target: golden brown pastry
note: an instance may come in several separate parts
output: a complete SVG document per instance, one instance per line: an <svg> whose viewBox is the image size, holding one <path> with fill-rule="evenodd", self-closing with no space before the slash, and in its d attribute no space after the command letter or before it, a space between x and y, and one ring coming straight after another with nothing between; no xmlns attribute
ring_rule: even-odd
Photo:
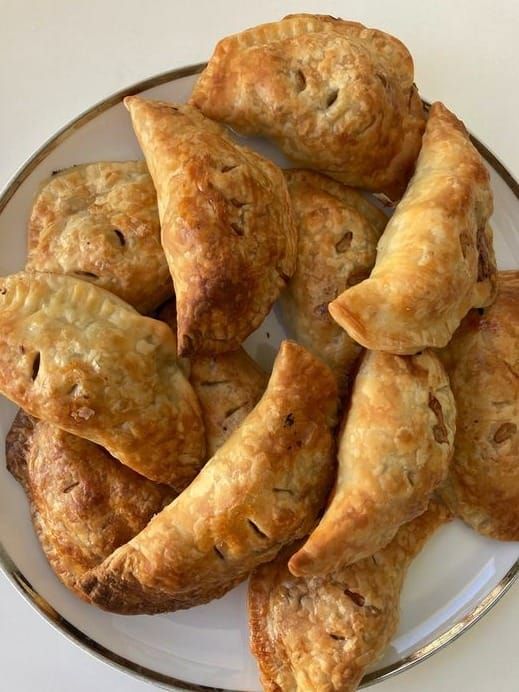
<svg viewBox="0 0 519 692"><path fill-rule="evenodd" d="M69 432L102 445L115 457L146 477L181 489L189 483L203 464L205 448L204 431L197 397L178 366L174 339L170 329L161 322L139 315L134 309L112 294L89 283L64 275L21 272L0 280L0 391L32 415L52 423Z"/></svg>
<svg viewBox="0 0 519 692"><path fill-rule="evenodd" d="M326 366L302 347L286 340L281 346L266 392L255 408L182 494L149 523L147 527L126 545L118 549L101 565L82 578L82 586L86 594L100 607L120 613L154 613L192 607L221 596L244 579L255 566L273 558L284 545L306 534L314 524L327 496L334 473L334 429L338 394L333 376Z"/></svg>
<svg viewBox="0 0 519 692"><path fill-rule="evenodd" d="M194 356L189 359L182 359L182 365L199 400L206 434L206 457L211 458L252 410L261 397L267 385L268 377L244 349L241 348L234 352L218 354L214 356ZM176 334L176 313L174 301L170 301L160 311L158 317L167 323Z"/></svg>
<svg viewBox="0 0 519 692"><path fill-rule="evenodd" d="M55 174L44 182L35 200L28 227L28 251L27 270L69 274L93 283L114 293L143 313L149 312L173 294L173 286L165 256L160 243L160 229L155 190L144 161L102 162L75 166Z"/></svg>
<svg viewBox="0 0 519 692"><path fill-rule="evenodd" d="M495 278L496 270L491 230L487 223L493 207L493 201L488 172L478 151L474 148L462 123L439 102L432 106L414 177L379 241L376 264L369 278L340 295L329 307L331 315L354 339L367 348L401 354L413 354L428 346L441 347L446 345L463 317L471 307L482 307L491 303L495 296Z"/></svg>
<svg viewBox="0 0 519 692"><path fill-rule="evenodd" d="M450 377L451 385L457 404L457 427L453 459L446 483L441 490L442 497L453 512L480 533L495 539L519 541L519 271L508 271L498 273L498 295L495 303L485 310L471 311L462 322L448 346L440 355Z"/></svg>
<svg viewBox="0 0 519 692"><path fill-rule="evenodd" d="M394 37L361 24L321 15L295 14L276 22L262 25L225 38L219 42L209 63L195 86L190 101L209 117L226 123L246 134L260 134L272 139L286 155L303 166L320 170L347 184L385 193L394 198L402 194L411 175L420 147L425 121L422 105L414 82L413 61L406 47Z"/></svg>
<svg viewBox="0 0 519 692"><path fill-rule="evenodd" d="M188 106L178 106L128 96L124 102L131 114L133 126L149 167L157 191L163 245L175 285L178 326L178 347L180 355L211 354L236 350L244 340L264 319L295 267L296 253L296 231L293 223L288 192L282 172L275 164L252 151L233 143L222 128Z"/></svg>
<svg viewBox="0 0 519 692"><path fill-rule="evenodd" d="M446 477L452 453L455 429L455 402L444 369L434 352L427 351L412 357L402 357L380 352L366 352L354 383L351 397L339 439L339 464L337 481L328 506L322 519L305 544L289 561L290 571L297 576L323 576L344 565L351 564L380 550L392 540L400 526L425 511L433 492Z"/></svg>
<svg viewBox="0 0 519 692"><path fill-rule="evenodd" d="M8 468L23 485L28 495L34 526L43 549L53 569L62 582L80 596L85 597L76 584L85 571L97 565L118 547L125 543L145 527L149 520L174 498L175 494L170 487L149 481L121 464L100 447L88 441L69 434L48 423L38 422L20 411L6 442L6 456ZM16 444L24 438L25 445Z"/></svg>
<svg viewBox="0 0 519 692"><path fill-rule="evenodd" d="M296 270L281 298L284 316L295 339L327 363L336 376L341 392L347 388L348 376L362 348L331 318L327 305L348 287L356 284L368 276L375 262L377 242L387 222L386 216L358 192L315 172L289 169L286 173L298 234L298 250Z"/></svg>
<svg viewBox="0 0 519 692"><path fill-rule="evenodd" d="M371 557L337 571L327 577L294 578L286 567L290 550L285 550L271 563L262 565L253 572L249 586L249 615L251 648L258 661L263 687L266 692L351 692L356 689L367 667L381 656L396 631L398 622L400 593L408 566L432 533L449 518L447 509L438 503L432 503L426 512L401 528L388 546Z"/></svg>

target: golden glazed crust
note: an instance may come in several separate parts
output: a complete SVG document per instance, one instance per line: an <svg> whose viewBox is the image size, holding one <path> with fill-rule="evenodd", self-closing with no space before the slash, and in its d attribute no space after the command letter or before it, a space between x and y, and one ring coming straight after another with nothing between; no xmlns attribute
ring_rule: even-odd
<svg viewBox="0 0 519 692"><path fill-rule="evenodd" d="M314 524L327 496L334 474L334 429L338 394L334 379L327 367L303 348L292 342L284 341L280 349L266 392L253 411L207 464L190 486L137 536L83 578L82 586L93 602L103 608L121 613L154 613L191 607L221 596L238 583L258 564L272 559L284 545L308 532Z"/></svg>
<svg viewBox="0 0 519 692"><path fill-rule="evenodd" d="M28 251L27 270L69 274L93 283L112 292L143 313L149 312L173 294L173 286L165 256L160 243L160 228L155 190L144 161L102 162L77 166L59 172L44 182L35 200L28 227Z"/></svg>
<svg viewBox="0 0 519 692"><path fill-rule="evenodd" d="M446 345L463 317L471 307L482 307L491 303L495 296L495 280L496 268L490 228L487 223L493 207L489 176L481 157L470 141L463 124L439 102L432 106L414 177L379 242L376 263L370 277L356 286L347 290L329 305L332 316L354 339L367 348L401 354L413 354L428 346L441 347Z"/></svg>
<svg viewBox="0 0 519 692"><path fill-rule="evenodd" d="M20 436L25 425L25 438L29 442L23 462L26 489L36 532L51 567L64 584L81 597L86 598L76 584L83 573L99 564L118 547L125 543L142 530L153 516L174 499L175 493L170 487L156 484L144 478L118 462L99 446L63 431L49 423L39 422L33 427L33 421L20 411L11 430L11 434L17 431ZM12 473L18 463L16 447L8 446L7 466Z"/></svg>
<svg viewBox="0 0 519 692"><path fill-rule="evenodd" d="M471 311L464 319L447 348L440 353L449 375L458 410L454 455L448 478L440 493L454 513L483 535L502 540L519 541L519 271L507 271L498 273L498 295L495 303L483 311Z"/></svg>
<svg viewBox="0 0 519 692"><path fill-rule="evenodd" d="M190 101L209 117L226 123L246 134L261 134L274 140L286 155L303 166L320 170L347 184L385 193L394 198L402 194L411 175L420 147L425 121L422 105L413 81L413 64L411 56L403 44L392 36L356 23L319 15L300 14L289 16L280 21L262 25L225 38L219 42L209 63L194 88Z"/></svg>
<svg viewBox="0 0 519 692"><path fill-rule="evenodd" d="M131 114L133 126L149 167L157 191L162 230L162 242L175 286L178 323L178 347L180 355L211 354L236 350L244 340L264 319L295 267L296 255L296 232L292 217L289 197L282 171L272 162L251 151L232 142L221 127L205 118L193 108L127 97L124 102Z"/></svg>
<svg viewBox="0 0 519 692"><path fill-rule="evenodd" d="M211 458L252 410L261 397L267 385L268 377L243 348L233 352L218 354L214 356L194 356L189 359L182 359L182 365L199 400L206 436L206 457ZM169 325L176 334L176 313L174 301L169 301L160 311L158 317Z"/></svg>
<svg viewBox="0 0 519 692"><path fill-rule="evenodd" d="M298 233L298 249L296 270L281 298L284 316L295 339L327 363L336 376L341 392L346 390L351 369L362 348L349 337L347 333L332 320L327 305L348 287L356 284L368 276L375 262L377 242L387 222L386 216L358 192L318 173L301 170L289 170L284 172L287 179Z"/></svg>
<svg viewBox="0 0 519 692"><path fill-rule="evenodd" d="M285 550L273 562L262 565L253 572L249 586L249 616L251 649L259 664L263 687L266 692L351 692L356 689L367 667L381 656L396 631L399 615L400 592L408 566L432 533L449 518L447 509L438 503L431 503L429 509L418 518L400 528L392 542L373 556L341 569L326 577L294 578L286 566L291 550Z"/></svg>
<svg viewBox="0 0 519 692"><path fill-rule="evenodd" d="M193 390L178 367L174 339L169 328L161 322L142 316L117 297L89 283L63 275L22 272L0 280L0 391L32 415L52 423L69 432L102 445L115 457L146 477L182 489L193 479L203 463L205 449L204 432L199 405Z"/></svg>
<svg viewBox="0 0 519 692"><path fill-rule="evenodd" d="M446 477L453 448L455 428L455 404L446 373L436 355L430 351L411 357L403 357L377 352L366 352L353 386L352 394L339 439L339 466L336 484L324 516L303 547L290 559L289 568L295 576L324 576L340 566L349 564L371 555L391 541L400 526L425 511L432 493Z"/></svg>

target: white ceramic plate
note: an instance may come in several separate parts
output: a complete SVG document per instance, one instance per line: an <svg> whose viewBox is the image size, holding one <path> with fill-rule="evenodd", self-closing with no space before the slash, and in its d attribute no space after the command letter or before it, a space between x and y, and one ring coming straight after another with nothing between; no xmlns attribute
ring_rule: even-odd
<svg viewBox="0 0 519 692"><path fill-rule="evenodd" d="M65 589L50 570L34 534L24 493L5 469L3 442L15 413L15 406L0 397L0 564L15 586L55 626L87 650L126 671L173 689L219 689L247 691L260 689L255 662L248 649L245 583L214 603L169 615L124 617L108 614L80 601ZM457 521L439 531L412 565L403 590L400 627L385 656L366 677L363 684L372 683L418 662L456 637L490 608L512 583L518 572L519 544L495 542L479 536ZM0 276L22 269L25 261L25 230L34 194L40 182L54 171L74 164L102 160L126 160L142 157L121 99L127 93L144 93L149 97L177 101L187 100L200 65L159 76L113 97L86 112L45 145L15 177L0 199ZM502 269L519 267L519 186L488 151L476 142L489 164L495 196L493 224L498 265ZM268 369L285 331L275 308L261 327L245 342L250 353ZM273 147L260 140L247 140L250 145L282 164L285 160Z"/></svg>

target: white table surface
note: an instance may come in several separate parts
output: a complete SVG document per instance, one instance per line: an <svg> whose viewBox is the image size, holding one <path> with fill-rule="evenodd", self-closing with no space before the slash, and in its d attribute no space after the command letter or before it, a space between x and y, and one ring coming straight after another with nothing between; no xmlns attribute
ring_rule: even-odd
<svg viewBox="0 0 519 692"><path fill-rule="evenodd" d="M437 0L428 3L409 0L364 0L360 2L336 2L204 0L0 0L0 189L37 147L70 119L110 93L156 73L207 59L217 38L263 21L274 20L289 12L313 11L351 18L393 33L406 43L415 58L417 84L427 100L441 99L453 109L519 179L519 138L516 131L519 108L519 1ZM0 691L5 692L106 692L144 692L152 687L106 666L74 646L42 620L0 574ZM519 664L516 623L519 612L519 586L515 586L481 622L449 647L417 667L376 687L382 692L457 692L461 690L507 692L519 691Z"/></svg>

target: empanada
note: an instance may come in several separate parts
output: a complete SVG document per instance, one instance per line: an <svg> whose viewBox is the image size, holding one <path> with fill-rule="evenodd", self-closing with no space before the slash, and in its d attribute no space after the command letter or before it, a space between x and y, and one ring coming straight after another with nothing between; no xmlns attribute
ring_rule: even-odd
<svg viewBox="0 0 519 692"><path fill-rule="evenodd" d="M118 547L129 540L145 527L149 520L174 498L175 494L169 486L155 484L119 463L98 445L65 432L51 424L36 421L20 411L6 440L6 457L8 468L24 486L31 506L31 513L36 532L46 556L55 572L65 585L84 599L84 593L79 590L77 582L84 572L99 564Z"/></svg>
<svg viewBox="0 0 519 692"><path fill-rule="evenodd" d="M289 16L280 21L262 25L225 38L219 42L209 63L195 86L190 101L209 117L226 123L246 134L260 134L272 139L286 155L303 166L320 170L347 184L385 193L394 198L402 194L411 175L420 146L425 120L421 101L413 81L413 61L406 47L395 38L383 32L356 23L321 15L298 14Z"/></svg>
<svg viewBox="0 0 519 692"><path fill-rule="evenodd" d="M519 541L519 271L507 271L498 273L498 295L495 303L485 310L471 311L464 319L447 348L439 354L447 369L458 410L454 453L449 475L441 493L451 510L477 531L492 538Z"/></svg>
<svg viewBox="0 0 519 692"><path fill-rule="evenodd" d="M329 305L332 316L354 339L367 348L401 354L413 354L428 346L441 347L446 345L463 317L471 307L482 307L491 303L495 296L495 278L496 270L491 230L487 223L493 207L493 201L488 172L479 153L472 144L462 123L440 103L435 103L431 109L415 174L379 242L376 263L370 277L356 286L348 289Z"/></svg>
<svg viewBox="0 0 519 692"><path fill-rule="evenodd" d="M160 229L155 190L144 161L104 162L81 165L60 171L44 182L35 200L28 227L28 251L26 270L68 274L91 282L114 293L143 313L149 312L173 294L173 285L160 239Z"/></svg>
<svg viewBox="0 0 519 692"><path fill-rule="evenodd" d="M339 467L335 489L322 519L305 544L290 560L289 568L295 576L323 576L344 565L351 564L380 550L392 540L400 526L425 511L433 492L446 477L453 448L455 428L455 404L446 373L436 355L430 351L411 357L402 357L380 352L366 352L354 383L350 400L339 439Z"/></svg>
<svg viewBox="0 0 519 692"><path fill-rule="evenodd" d="M396 631L398 622L400 593L408 566L432 533L449 518L447 509L438 503L431 503L429 509L418 518L400 528L392 542L378 553L353 565L338 570L327 577L295 578L288 572L287 561L291 551L285 550L271 563L262 565L253 572L249 586L249 615L251 648L258 661L263 687L266 692L351 692L356 689L367 667L381 656Z"/></svg>
<svg viewBox="0 0 519 692"><path fill-rule="evenodd" d="M0 391L32 415L105 447L114 457L148 478L182 489L193 479L203 463L205 448L204 431L198 399L177 364L174 339L170 329L161 322L139 315L134 309L112 294L89 283L64 275L21 272L0 280Z"/></svg>
<svg viewBox="0 0 519 692"><path fill-rule="evenodd" d="M251 411L262 396L267 384L268 377L241 347L237 351L210 356L194 355L191 359L183 358L181 363L189 377L190 382L199 400L206 434L206 457L211 458ZM174 301L170 301L160 310L158 317L167 323L176 334L176 313Z"/></svg>
<svg viewBox="0 0 519 692"><path fill-rule="evenodd" d="M103 608L121 613L153 613L188 608L221 596L244 579L255 566L273 558L284 545L308 532L314 524L327 496L334 474L334 430L338 392L333 376L326 366L302 347L286 340L280 348L266 392L255 408L182 494L149 523L146 528L126 545L118 549L100 566L83 577L82 586L92 601Z"/></svg>
<svg viewBox="0 0 519 692"><path fill-rule="evenodd" d="M302 170L287 170L286 174L298 233L298 249L296 270L281 298L284 317L294 338L326 362L335 374L341 391L347 389L348 376L362 348L331 318L327 305L348 287L356 284L368 276L375 262L377 242L387 222L386 216L358 192L320 174Z"/></svg>
<svg viewBox="0 0 519 692"><path fill-rule="evenodd" d="M124 102L131 114L134 129L148 164L157 192L163 244L175 286L178 326L178 347L180 355L211 354L236 350L247 336L261 323L295 268L296 254L296 232L292 217L289 196L282 172L275 164L252 151L232 142L222 127L205 118L194 108L149 101L136 97L127 97Z"/></svg>

